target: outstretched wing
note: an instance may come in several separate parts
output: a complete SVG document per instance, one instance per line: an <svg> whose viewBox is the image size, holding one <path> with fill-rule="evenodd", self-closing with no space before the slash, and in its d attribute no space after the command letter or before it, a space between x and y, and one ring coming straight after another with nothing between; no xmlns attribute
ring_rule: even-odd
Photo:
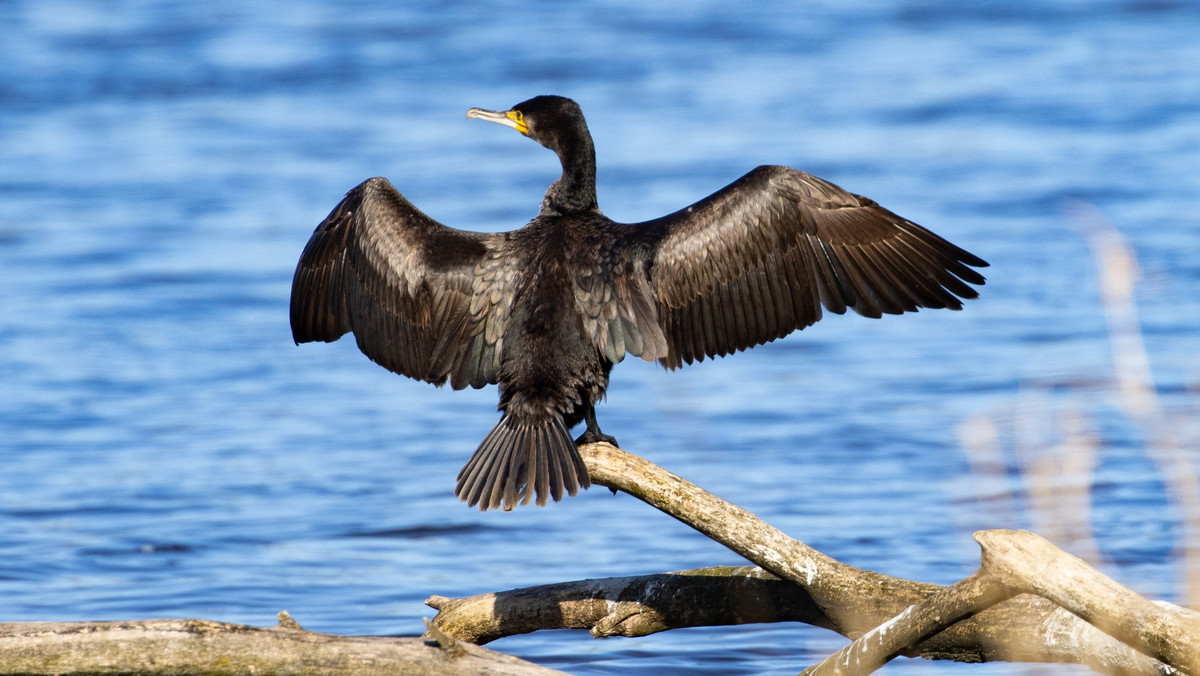
<svg viewBox="0 0 1200 676"><path fill-rule="evenodd" d="M291 299L291 325L295 342L332 341L352 331L361 351L374 361L396 373L440 385L448 379L456 390L469 385L477 388L496 381L498 353L508 310L498 302L513 279L492 245L497 236L458 230L442 225L417 209L384 178L371 178L354 188L317 228L305 248L294 275Z"/></svg>
<svg viewBox="0 0 1200 676"><path fill-rule="evenodd" d="M924 228L889 211L868 198L855 195L815 176L786 167L760 166L722 190L679 212L629 228L625 244L625 258L646 260L659 322L668 342L667 353L655 355L668 368L714 356L721 356L779 338L820 320L823 307L841 315L848 307L870 318L916 310L920 307L962 309L961 300L979 295L969 284L984 285L984 277L971 267L987 267L986 262Z"/></svg>

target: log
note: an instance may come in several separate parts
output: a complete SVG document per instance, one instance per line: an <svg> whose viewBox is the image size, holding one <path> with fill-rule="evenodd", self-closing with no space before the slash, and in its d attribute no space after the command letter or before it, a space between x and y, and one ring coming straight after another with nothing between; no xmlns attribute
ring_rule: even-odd
<svg viewBox="0 0 1200 676"><path fill-rule="evenodd" d="M510 676L546 676L563 673L450 638L336 636L304 630L285 613L281 613L279 626L259 627L202 620L141 620L137 621L0 623L0 674L127 674L148 675L169 674L333 673L350 676L380 676L402 673L408 676L472 676L483 673Z"/></svg>
<svg viewBox="0 0 1200 676"><path fill-rule="evenodd" d="M977 533L976 538L983 548L984 567L1003 585L1047 598L1093 626L1143 653L1188 674L1200 674L1200 613L1165 602L1152 602L1094 569L1081 559L1064 552L1036 534L1023 531L994 530Z"/></svg>
<svg viewBox="0 0 1200 676"><path fill-rule="evenodd" d="M910 650L954 625L1014 596L1016 591L1001 582L982 568L953 586L942 589L877 626L813 667L804 671L801 676L845 676L871 673L905 651Z"/></svg>
<svg viewBox="0 0 1200 676"><path fill-rule="evenodd" d="M603 443L582 448L593 482L629 492L740 553L758 566L712 568L655 575L564 583L458 599L433 596L426 602L440 611L422 638L336 636L306 631L283 612L274 628L195 620L0 624L0 673L234 674L276 672L449 675L484 673L522 675L560 673L473 645L508 635L549 628L587 628L596 636L638 636L684 626L796 621L834 630L854 640L808 673L866 675L898 655L977 662L994 660L1080 663L1107 674L1200 674L1200 613L1165 603L1148 601L1034 534L1018 531L986 531L975 534L983 550L980 571L949 587L895 578L845 565L778 531L756 517L643 460Z"/></svg>
<svg viewBox="0 0 1200 676"><path fill-rule="evenodd" d="M829 625L828 618L803 588L782 580L756 567L716 567L641 576L604 578L554 584L454 599L433 595L425 603L439 611L432 624L449 635L481 645L503 637L550 628L586 629L596 638L615 636L636 637L679 628L701 626L724 626L749 623L796 621L819 626Z"/></svg>
<svg viewBox="0 0 1200 676"><path fill-rule="evenodd" d="M1071 614L1069 622L1075 627L1066 642L1050 636L1044 643L1069 648L1070 655L1100 671L1122 673L1134 668L1159 670L1164 673L1200 674L1200 613L1165 602L1152 603L1039 536L1025 531L996 530L976 532L975 537L983 549L981 570L913 606L804 672L804 676L868 675L901 652L1002 601L1024 592L1052 601Z"/></svg>
<svg viewBox="0 0 1200 676"><path fill-rule="evenodd" d="M1074 558L1033 534L1003 530L978 533L985 570L949 588L882 575L843 564L789 537L753 515L644 460L604 443L580 448L593 482L632 494L739 553L761 568L712 568L655 575L572 582L455 599L433 596L426 602L439 611L432 624L449 634L475 643L545 628L584 628L596 636L637 636L679 627L766 621L798 621L830 629L857 641L824 667L826 673L868 673L897 655L964 661L1064 662L1086 664L1105 674L1195 673L1187 656L1200 639L1189 619L1197 613L1165 604L1154 604L1128 592L1163 613L1140 645L1121 632L1106 633L1058 604L1049 590L1032 586L1029 576L1006 572L1020 558L1037 571L1038 560L1062 563ZM1093 584L1100 578L1082 578L1076 570L1062 585ZM1149 617L1143 604L1134 624ZM831 666L840 660L846 664L845 670Z"/></svg>
<svg viewBox="0 0 1200 676"><path fill-rule="evenodd" d="M462 640L483 643L503 637L545 629L583 629L598 637L620 636L633 637L694 626L718 626L762 622L799 622L829 629L835 624L823 609L861 605L860 599L815 597L804 588L782 580L755 566L707 568L660 574L575 581L458 598L432 596L426 603L438 610L433 625ZM1089 665L1100 673L1154 676L1175 673L1169 667L1137 651L1045 599L1024 593L987 609L897 653L909 657L966 662L1057 662ZM880 613L877 626L888 625L912 606L897 605L894 614ZM894 579L897 586L926 587L925 583ZM866 587L859 594L875 593ZM867 631L853 638L874 635ZM876 592L888 593L890 586Z"/></svg>

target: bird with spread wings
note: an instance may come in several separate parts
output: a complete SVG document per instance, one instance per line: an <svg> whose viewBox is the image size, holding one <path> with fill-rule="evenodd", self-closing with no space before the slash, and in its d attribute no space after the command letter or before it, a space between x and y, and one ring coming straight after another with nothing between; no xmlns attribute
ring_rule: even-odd
<svg viewBox="0 0 1200 676"><path fill-rule="evenodd" d="M850 309L868 318L932 308L959 310L985 280L975 269L988 264L930 231L864 198L805 172L781 166L761 166L707 198L667 216L637 224L614 223L599 211L596 198L594 145L578 104L563 97L540 96L503 111L470 110L467 115L507 125L557 153L564 172L548 189L538 215L521 230L480 234L444 226L417 209L384 178L371 178L350 191L313 233L296 268L291 295L291 324L295 342L333 341L351 332L364 355L397 374L456 389L499 384L501 418L459 474L456 495L484 510L559 499L590 483L576 444L613 439L600 431L593 406L604 396L612 366L628 354L672 368L766 343L818 322L823 309L840 314ZM586 422L584 435L572 441L569 429Z"/></svg>

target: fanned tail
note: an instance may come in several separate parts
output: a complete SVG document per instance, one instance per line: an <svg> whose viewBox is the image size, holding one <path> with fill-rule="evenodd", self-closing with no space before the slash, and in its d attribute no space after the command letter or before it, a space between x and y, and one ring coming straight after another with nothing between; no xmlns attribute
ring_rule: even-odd
<svg viewBox="0 0 1200 676"><path fill-rule="evenodd" d="M536 426L514 422L506 413L490 432L458 475L456 495L470 506L478 505L484 511L501 507L507 511L519 504L528 504L535 494L537 506L545 506L549 497L558 502L566 494L574 497L580 487L589 488L590 482L586 467L562 418L557 417Z"/></svg>

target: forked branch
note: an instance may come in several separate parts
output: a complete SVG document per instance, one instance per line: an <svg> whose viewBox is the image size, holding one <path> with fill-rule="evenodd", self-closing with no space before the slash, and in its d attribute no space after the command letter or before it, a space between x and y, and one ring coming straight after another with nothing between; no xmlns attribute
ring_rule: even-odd
<svg viewBox="0 0 1200 676"><path fill-rule="evenodd" d="M638 457L602 443L581 448L593 482L631 494L699 530L762 568L716 568L638 577L580 581L456 599L433 597L427 602L440 611L433 623L451 635L480 642L543 628L588 628L595 636L636 636L677 627L791 620L831 629L857 641L813 669L815 673L867 674L898 655L967 661L1076 662L1112 674L1200 673L1196 661L1200 651L1200 614L1168 604L1153 604L1032 533L989 530L976 535L983 548L983 569L950 588L895 578L845 565L787 536L753 515Z"/></svg>

